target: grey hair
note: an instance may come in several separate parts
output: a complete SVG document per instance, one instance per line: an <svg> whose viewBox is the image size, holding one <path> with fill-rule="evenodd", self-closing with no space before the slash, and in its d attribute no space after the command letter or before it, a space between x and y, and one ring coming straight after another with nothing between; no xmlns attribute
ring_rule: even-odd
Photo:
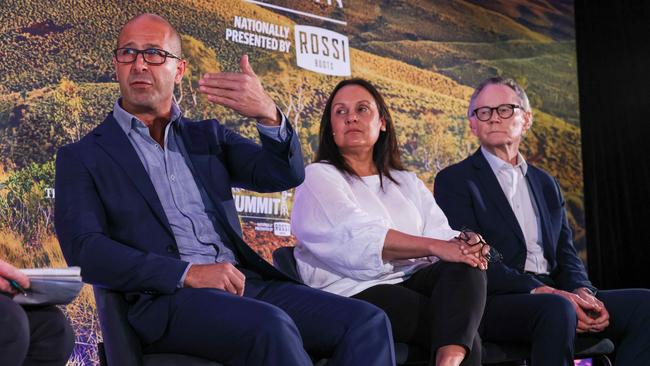
<svg viewBox="0 0 650 366"><path fill-rule="evenodd" d="M510 87L516 94L519 98L521 102L521 106L523 110L527 112L531 112L530 102L525 92L518 84L515 80L510 78L496 77L492 77L485 80L478 85L471 96L469 106L468 105L467 117L470 118L475 108L474 104L476 99L480 93L486 86L491 85L504 85Z"/></svg>

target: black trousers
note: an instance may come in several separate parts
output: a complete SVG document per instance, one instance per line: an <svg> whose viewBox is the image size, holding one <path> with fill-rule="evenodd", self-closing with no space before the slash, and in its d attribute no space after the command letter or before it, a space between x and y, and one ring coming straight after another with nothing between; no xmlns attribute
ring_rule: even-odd
<svg viewBox="0 0 650 366"><path fill-rule="evenodd" d="M430 364L434 364L436 349L446 345L460 345L465 347L468 353L462 365L481 365L481 349L478 329L484 309L486 294L486 276L484 272L463 264L440 261L419 270L403 283L392 285L388 284L373 286L351 297L370 302L384 310L390 319L395 341L419 346L431 350Z"/></svg>
<svg viewBox="0 0 650 366"><path fill-rule="evenodd" d="M36 307L22 307L13 301L10 297L0 294L0 365L5 366L35 365L46 366L62 366L66 364L74 346L74 336L71 326L61 311L54 306Z"/></svg>

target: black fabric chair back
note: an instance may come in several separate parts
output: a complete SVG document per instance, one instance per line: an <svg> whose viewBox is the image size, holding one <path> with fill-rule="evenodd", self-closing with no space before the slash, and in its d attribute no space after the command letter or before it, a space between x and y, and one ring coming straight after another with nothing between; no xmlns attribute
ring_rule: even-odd
<svg viewBox="0 0 650 366"><path fill-rule="evenodd" d="M294 247L280 247L273 251L272 256L273 260L273 264L277 269L281 271L287 275L292 277L298 280L301 280L299 274L297 270L295 258L293 254L294 252Z"/></svg>

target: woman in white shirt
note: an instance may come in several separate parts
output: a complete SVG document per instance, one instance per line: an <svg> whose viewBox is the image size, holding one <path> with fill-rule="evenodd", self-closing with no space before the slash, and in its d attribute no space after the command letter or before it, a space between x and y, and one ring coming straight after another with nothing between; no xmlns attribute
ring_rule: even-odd
<svg viewBox="0 0 650 366"><path fill-rule="evenodd" d="M337 85L328 100L321 120L319 148L315 162L306 168L306 180L297 188L291 219L292 230L298 239L295 255L300 276L306 284L322 290L367 301L383 309L391 320L395 341L418 345L431 351L431 365L480 365L480 343L477 332L485 304L487 262L484 256L489 250L488 246L466 244L482 241L475 233L462 234L463 241L458 238L459 232L451 229L445 216L424 184L415 174L406 171L401 164L393 122L384 100L373 85L362 79L344 80Z"/></svg>

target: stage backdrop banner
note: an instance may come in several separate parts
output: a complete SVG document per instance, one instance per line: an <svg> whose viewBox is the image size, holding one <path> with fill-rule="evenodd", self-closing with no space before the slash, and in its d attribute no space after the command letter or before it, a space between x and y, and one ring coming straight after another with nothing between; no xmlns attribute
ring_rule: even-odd
<svg viewBox="0 0 650 366"><path fill-rule="evenodd" d="M57 147L77 141L102 121L119 95L111 56L121 24L139 13L152 12L167 18L182 35L184 57L188 63L186 75L174 94L186 117L197 119L214 118L243 135L258 140L255 122L209 102L197 92L199 79L204 72L238 71L241 54L248 54L253 68L281 110L287 115L301 141L307 165L316 150L320 117L330 90L345 77L364 77L379 86L393 113L404 162L431 188L437 171L474 153L478 145L470 130L465 114L472 88L484 78L499 75L513 77L528 91L534 110L534 126L525 139L523 152L529 162L542 167L558 178L565 194L570 221L581 256L585 258L583 193L574 30L573 1L542 2L525 0L504 1L402 0L398 1L342 0L184 0L111 2L2 0L0 13L0 257L20 267L65 266L53 228L54 162ZM266 195L233 188L234 204L240 215L245 240L270 262L273 249L295 243L289 221L294 191ZM76 329L77 345L70 365L97 364L95 345L101 338L91 290L86 285L79 299L65 308Z"/></svg>

